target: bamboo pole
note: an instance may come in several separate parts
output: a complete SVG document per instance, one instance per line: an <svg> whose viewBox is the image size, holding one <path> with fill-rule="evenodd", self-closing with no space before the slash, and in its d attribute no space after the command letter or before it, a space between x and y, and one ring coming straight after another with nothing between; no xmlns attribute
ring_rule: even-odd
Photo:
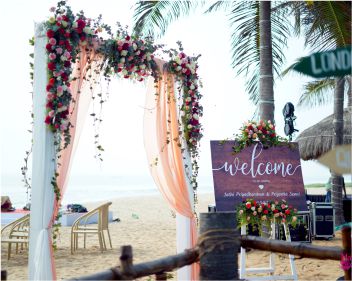
<svg viewBox="0 0 352 281"><path fill-rule="evenodd" d="M323 259L340 260L342 249L338 247L325 247L310 245L304 243L296 242L290 242L275 240L269 240L261 237L249 236L241 236L241 243L242 247L274 252L284 253L296 255L306 258Z"/></svg>

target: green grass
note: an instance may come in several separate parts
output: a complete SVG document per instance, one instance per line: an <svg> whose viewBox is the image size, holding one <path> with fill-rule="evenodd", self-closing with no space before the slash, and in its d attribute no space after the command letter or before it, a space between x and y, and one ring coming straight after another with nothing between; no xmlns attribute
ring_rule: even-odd
<svg viewBox="0 0 352 281"><path fill-rule="evenodd" d="M309 184L305 185L305 188L320 188L325 187L325 183L312 183L314 184ZM352 182L346 182L345 185L345 187L352 187Z"/></svg>

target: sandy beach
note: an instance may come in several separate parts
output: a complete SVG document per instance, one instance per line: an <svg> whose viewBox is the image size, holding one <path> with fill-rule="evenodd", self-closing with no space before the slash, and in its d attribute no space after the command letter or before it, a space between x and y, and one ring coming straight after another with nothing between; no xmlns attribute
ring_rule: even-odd
<svg viewBox="0 0 352 281"><path fill-rule="evenodd" d="M101 253L96 235L88 239L87 249L81 249L72 256L70 252L70 227L62 227L60 237L58 241L58 249L55 253L57 275L57 279L68 279L98 272L119 264L120 246L125 245L133 245L134 263L144 262L165 256L175 254L175 220L170 210L160 196L144 196L139 198L134 197L112 200L111 208L114 218L119 218L121 222L114 222L110 224L110 232L112 237L113 249ZM339 261L306 259L297 259L296 264L299 280L335 280L344 274L339 268ZM7 248L2 246L1 255L1 268L8 271L8 280L27 280L28 268L28 253L14 254L8 262L7 257ZM248 254L247 266L267 266L269 253L251 250ZM277 274L288 274L290 269L287 255L276 255ZM207 205L215 202L212 194L199 194L198 212L207 212ZM338 231L335 238L329 241L321 240L314 240L313 245L330 246L341 246L341 236ZM84 205L89 209L99 206L99 202ZM177 274L173 274L175 279Z"/></svg>

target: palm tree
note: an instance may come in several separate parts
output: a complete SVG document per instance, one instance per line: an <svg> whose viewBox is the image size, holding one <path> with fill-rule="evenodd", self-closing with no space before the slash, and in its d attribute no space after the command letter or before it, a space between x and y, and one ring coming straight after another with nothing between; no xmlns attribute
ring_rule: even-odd
<svg viewBox="0 0 352 281"><path fill-rule="evenodd" d="M325 51L341 47L345 47L351 44L351 2L347 1L309 1L305 2L293 2L291 6L296 16L296 27L304 27L304 33L306 46L310 46L315 51ZM306 90L300 100L301 105L307 102L320 103L325 100L321 98L325 90L334 87L334 133L333 146L342 144L343 140L343 112L345 81L348 77L337 77L333 79L329 77L324 79L309 82L306 86ZM343 222L342 194L343 180L343 176L332 173L332 200L335 210L335 219L337 226ZM296 29L298 34L300 29Z"/></svg>
<svg viewBox="0 0 352 281"><path fill-rule="evenodd" d="M232 64L238 75L244 74L246 78L246 90L251 100L257 105L259 105L259 115L261 119L270 120L274 121L274 103L273 80L273 72L279 75L284 59L284 55L283 51L290 33L289 22L287 16L287 9L277 9L277 7L271 7L271 1L217 1L209 6L204 7L205 1L199 3L196 1L139 1L136 5L134 15L135 24L134 29L136 33L141 33L155 37L159 37L163 35L170 23L181 17L186 15L191 11L202 5L204 9L205 13L211 13L221 10L226 11L231 30Z"/></svg>

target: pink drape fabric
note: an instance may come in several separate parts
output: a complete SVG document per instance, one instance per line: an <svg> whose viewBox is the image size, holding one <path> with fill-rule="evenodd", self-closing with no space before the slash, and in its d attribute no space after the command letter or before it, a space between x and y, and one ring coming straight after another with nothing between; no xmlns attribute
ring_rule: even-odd
<svg viewBox="0 0 352 281"><path fill-rule="evenodd" d="M190 199L184 165L182 152L180 146L178 115L174 85L175 83L173 75L163 72L162 79L158 82L155 88L153 84L149 82L146 100L146 106L144 118L144 136L145 148L150 166L150 171L156 184L164 198L168 203L170 207L183 216L190 218L191 224L191 244L195 247L197 240L197 230L196 221ZM198 264L192 264L192 280L197 280L198 272ZM158 60L159 69L163 69L163 62Z"/></svg>
<svg viewBox="0 0 352 281"><path fill-rule="evenodd" d="M71 141L67 148L61 151L61 157L59 161L58 170L57 169L59 175L57 179L58 187L60 188L61 198L60 202L55 201L54 212L49 227L52 227L59 209L60 204L65 192L68 180L74 154L78 145L79 139L90 104L92 91L91 87L94 88L94 84L85 79L85 76L89 74L91 77L90 81L98 78L98 74L94 70L95 66L100 63L100 57L93 51L87 52L85 48L81 48L80 55L80 60L75 64L72 76L77 79L70 83L71 94L75 103L72 104L70 110L72 112L70 116L70 122L74 126L70 128ZM54 280L56 280L56 273L52 247L50 246L51 251L52 269ZM51 233L49 236L49 241L51 241Z"/></svg>

